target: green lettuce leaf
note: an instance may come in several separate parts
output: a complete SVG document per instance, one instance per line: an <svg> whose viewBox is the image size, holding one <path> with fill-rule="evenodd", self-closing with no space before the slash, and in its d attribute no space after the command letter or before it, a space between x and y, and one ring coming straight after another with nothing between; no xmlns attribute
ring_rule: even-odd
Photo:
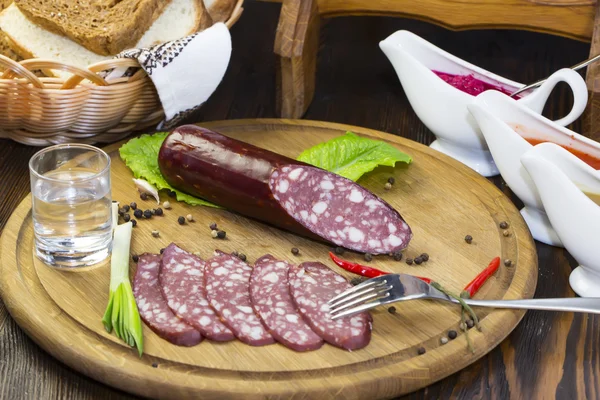
<svg viewBox="0 0 600 400"><path fill-rule="evenodd" d="M220 207L209 202L179 191L171 187L164 178L161 173L158 164L158 155L160 148L169 132L160 132L152 135L143 135L138 138L131 139L119 149L120 156L126 164L132 171L135 177L144 179L154 186L159 190L170 190L176 192L176 199L191 205L201 205L219 208Z"/></svg>
<svg viewBox="0 0 600 400"><path fill-rule="evenodd" d="M412 158L386 142L358 136L351 132L346 132L346 134L317 145L302 152L298 158L299 160L350 179L356 181L364 174L371 171L380 165L393 167L397 162L412 163Z"/></svg>

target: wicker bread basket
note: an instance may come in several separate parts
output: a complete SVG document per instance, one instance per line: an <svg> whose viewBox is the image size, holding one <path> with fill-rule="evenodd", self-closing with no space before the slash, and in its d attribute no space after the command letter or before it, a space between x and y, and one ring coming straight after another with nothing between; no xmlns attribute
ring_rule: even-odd
<svg viewBox="0 0 600 400"><path fill-rule="evenodd" d="M135 59L111 59L91 65L84 69L44 59L28 59L18 63L0 54L0 67L4 70L0 76L0 138L8 138L21 143L34 146L45 146L61 143L83 143L90 144L115 142L136 131L155 126L165 117L155 86ZM133 73L126 77L110 80L104 79L100 73L121 67L129 67ZM31 71L43 71L48 69L61 70L71 74L70 78L40 77ZM229 28L241 17L243 0L238 0L230 18L226 23Z"/></svg>

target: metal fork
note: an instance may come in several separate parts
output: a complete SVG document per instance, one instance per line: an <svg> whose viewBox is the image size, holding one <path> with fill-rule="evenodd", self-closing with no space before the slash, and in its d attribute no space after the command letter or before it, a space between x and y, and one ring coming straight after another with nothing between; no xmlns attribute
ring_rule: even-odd
<svg viewBox="0 0 600 400"><path fill-rule="evenodd" d="M334 319L355 314L378 306L401 301L424 299L443 300L458 304L457 300L448 296L432 286L413 276L404 274L389 274L370 279L334 297L328 302L330 315ZM600 298L547 298L543 299L501 300L479 300L465 299L466 303L471 306L518 309L581 312L600 314Z"/></svg>

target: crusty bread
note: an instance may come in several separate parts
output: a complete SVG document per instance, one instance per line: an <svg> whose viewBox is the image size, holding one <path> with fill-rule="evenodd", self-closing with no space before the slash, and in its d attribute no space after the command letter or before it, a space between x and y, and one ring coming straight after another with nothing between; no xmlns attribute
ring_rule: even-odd
<svg viewBox="0 0 600 400"><path fill-rule="evenodd" d="M149 47L156 44L181 38L195 32L204 30L214 24L209 13L208 13L202 0L172 0L157 20L144 34L135 47Z"/></svg>
<svg viewBox="0 0 600 400"><path fill-rule="evenodd" d="M204 4L208 11L214 22L224 22L228 20L231 15L236 3L236 0L204 0Z"/></svg>
<svg viewBox="0 0 600 400"><path fill-rule="evenodd" d="M70 0L15 0L15 3L26 17L37 25L47 30L69 38L92 52L106 56L116 54L135 45L168 5L171 0L90 0L86 1Z"/></svg>
<svg viewBox="0 0 600 400"><path fill-rule="evenodd" d="M25 17L18 7L13 4L0 14L0 27L11 41L11 46L22 58L44 58L84 68L89 65L113 57L99 55L90 51L66 37L50 32L34 24ZM142 38L134 47L147 47L151 45L176 39L206 28L211 23L208 15L201 0L173 0ZM56 71L55 74L59 76L69 76L69 74Z"/></svg>
<svg viewBox="0 0 600 400"><path fill-rule="evenodd" d="M9 58L15 61L20 61L22 58L14 52L7 37L4 32L0 31L0 54ZM12 4L12 0L0 0L0 12L6 8L11 4Z"/></svg>

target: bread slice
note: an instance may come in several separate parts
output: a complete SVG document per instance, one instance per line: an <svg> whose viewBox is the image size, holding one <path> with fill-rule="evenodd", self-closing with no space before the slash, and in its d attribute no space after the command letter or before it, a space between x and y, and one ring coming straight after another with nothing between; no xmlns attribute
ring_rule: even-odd
<svg viewBox="0 0 600 400"><path fill-rule="evenodd" d="M11 48L9 40L4 33L5 32L0 31L0 54L9 58L15 61L20 61L22 58L17 55ZM12 4L13 0L0 0L0 12ZM0 71L4 68L0 67Z"/></svg>
<svg viewBox="0 0 600 400"><path fill-rule="evenodd" d="M26 17L35 24L51 32L65 36L89 50L97 54L106 56L116 54L135 45L160 15L171 0L90 0L86 1L74 0L15 0L15 3Z"/></svg>
<svg viewBox="0 0 600 400"><path fill-rule="evenodd" d="M84 68L91 64L110 58L114 55L102 56L90 51L82 46L63 36L48 31L34 24L25 17L18 7L13 4L0 14L0 28L11 41L11 46L20 57L27 58L44 58ZM211 22L202 0L173 0L151 27L134 47L147 47L151 45L176 39L206 28ZM63 77L71 75L56 70L55 75Z"/></svg>
<svg viewBox="0 0 600 400"><path fill-rule="evenodd" d="M204 0L204 4L214 22L224 22L229 19L236 4L236 0Z"/></svg>

